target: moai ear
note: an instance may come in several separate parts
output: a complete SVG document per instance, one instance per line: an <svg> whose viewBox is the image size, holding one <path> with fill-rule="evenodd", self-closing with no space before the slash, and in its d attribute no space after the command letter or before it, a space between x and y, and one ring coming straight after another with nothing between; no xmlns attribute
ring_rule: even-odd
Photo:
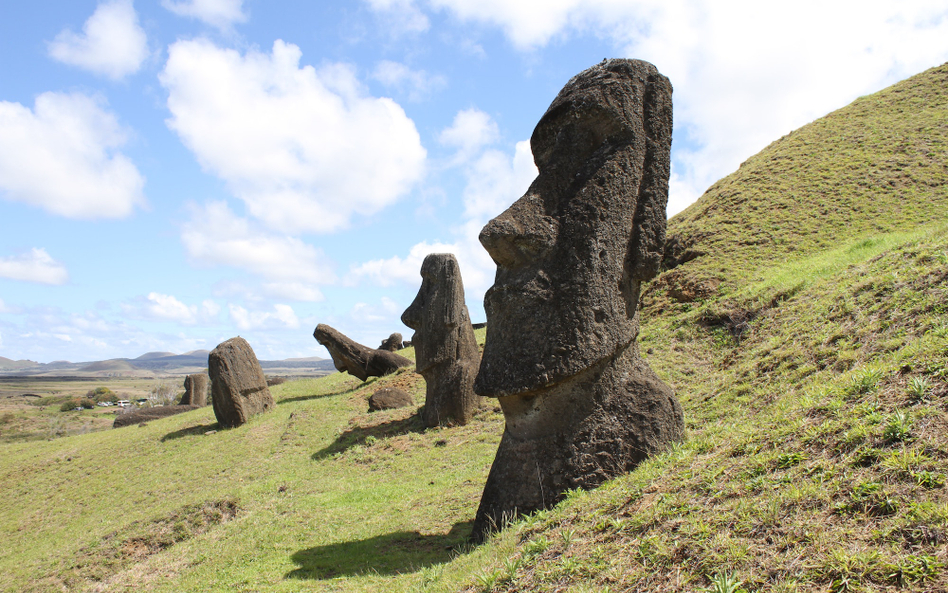
<svg viewBox="0 0 948 593"><path fill-rule="evenodd" d="M644 281L650 280L658 274L663 255L667 220L668 183L670 172L670 148L672 136L672 86L668 79L655 70L648 77L644 105L644 127L646 134L646 150L643 166L643 173L634 217L632 237L626 263L627 272L633 280Z"/></svg>

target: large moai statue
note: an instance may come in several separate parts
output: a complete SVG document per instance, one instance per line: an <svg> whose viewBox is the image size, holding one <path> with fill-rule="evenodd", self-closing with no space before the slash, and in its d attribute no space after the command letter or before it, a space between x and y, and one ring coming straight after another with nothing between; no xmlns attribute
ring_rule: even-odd
<svg viewBox="0 0 948 593"><path fill-rule="evenodd" d="M318 324L314 331L314 338L329 351L335 367L339 372L347 372L363 381L372 376L382 376L394 372L399 368L412 365L412 361L391 351L370 348L356 342L328 325Z"/></svg>
<svg viewBox="0 0 948 593"><path fill-rule="evenodd" d="M663 253L672 130L672 86L651 63L636 60L607 60L579 74L561 90L534 130L530 143L539 174L524 196L482 229L479 239L497 265L495 283L484 296L488 322L485 350L474 388L479 395L497 397L507 422L475 519L472 537L477 541L515 516L555 505L570 488L591 488L632 469L651 454L684 437L682 410L674 395L639 356L635 340L639 329L637 309L641 283L656 276Z"/></svg>
<svg viewBox="0 0 948 593"><path fill-rule="evenodd" d="M421 266L422 284L414 301L401 316L402 322L416 331L411 340L416 352L416 371L426 379L426 401L422 413L423 420L428 427L453 423L465 425L481 405L481 398L474 393L473 384L478 368L480 357L464 296L464 290L457 261L452 254L429 254Z"/></svg>
<svg viewBox="0 0 948 593"><path fill-rule="evenodd" d="M203 373L187 375L184 382L185 391L180 403L182 405L207 406L207 396L208 376Z"/></svg>
<svg viewBox="0 0 948 593"><path fill-rule="evenodd" d="M251 416L272 410L274 406L274 400L269 390L262 368L249 343L241 337L235 337L219 344L208 356L208 370L212 387L212 403L215 415L222 428L231 428L240 426L248 421Z"/></svg>

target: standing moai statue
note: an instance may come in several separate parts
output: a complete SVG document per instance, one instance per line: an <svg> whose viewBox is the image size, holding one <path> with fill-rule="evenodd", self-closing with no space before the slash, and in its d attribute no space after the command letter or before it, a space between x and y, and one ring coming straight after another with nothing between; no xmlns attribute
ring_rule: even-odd
<svg viewBox="0 0 948 593"><path fill-rule="evenodd" d="M262 368L249 343L241 337L235 337L219 344L208 356L208 370L212 387L212 403L215 415L222 428L231 428L240 426L248 421L251 416L272 410L275 404L267 384Z"/></svg>
<svg viewBox="0 0 948 593"><path fill-rule="evenodd" d="M477 511L472 537L477 541L515 516L556 505L570 488L591 488L632 469L649 456L684 438L682 409L674 395L639 356L636 341L639 327L637 309L641 284L657 275L663 252L672 131L672 86L651 63L636 60L607 60L575 76L561 90L534 130L530 143L539 174L524 196L485 226L478 237L497 266L495 281L484 297L488 323L485 350L474 388L479 395L497 397L505 416L505 429Z"/></svg>
<svg viewBox="0 0 948 593"><path fill-rule="evenodd" d="M187 375L184 382L185 393L182 397L180 405L207 406L207 396L208 376L203 373Z"/></svg>
<svg viewBox="0 0 948 593"><path fill-rule="evenodd" d="M481 405L481 398L473 392L473 384L478 368L480 357L465 301L462 281L456 258L450 254L429 254L421 266L422 285L414 301L402 315L402 323L415 330L412 340L416 354L416 371L426 379L426 402L422 412L423 421L429 427L453 423L466 424Z"/></svg>
<svg viewBox="0 0 948 593"><path fill-rule="evenodd" d="M412 365L412 361L389 350L373 349L356 342L330 326L323 324L318 324L314 331L314 338L329 351L335 367L339 372L347 372L363 381L372 376L383 376L394 372L399 368Z"/></svg>

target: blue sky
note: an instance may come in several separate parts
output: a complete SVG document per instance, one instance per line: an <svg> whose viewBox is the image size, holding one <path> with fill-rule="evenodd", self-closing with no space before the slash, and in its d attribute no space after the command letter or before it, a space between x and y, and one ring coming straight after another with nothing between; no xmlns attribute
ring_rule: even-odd
<svg viewBox="0 0 948 593"><path fill-rule="evenodd" d="M411 334L398 320L420 286L419 265L428 252L453 252L459 260L473 320L484 320L482 300L495 268L475 238L483 224L521 196L535 174L528 139L539 117L569 77L607 57L635 57L653 62L674 83L675 126L669 215L682 210L714 182L774 139L865 94L948 60L948 9L943 2L731 2L656 0L372 0L331 3L245 0L86 0L19 2L3 0L0 10L0 356L15 359L83 361L210 348L229 337L243 335L262 359L328 355L311 336L316 323L327 323L372 347L393 331Z"/></svg>

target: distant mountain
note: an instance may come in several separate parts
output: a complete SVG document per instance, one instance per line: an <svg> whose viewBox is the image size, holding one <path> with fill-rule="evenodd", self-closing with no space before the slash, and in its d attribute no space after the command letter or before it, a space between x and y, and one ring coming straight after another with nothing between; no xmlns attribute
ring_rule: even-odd
<svg viewBox="0 0 948 593"><path fill-rule="evenodd" d="M86 372L92 372L105 371L112 372L133 371L137 368L125 359L114 359L112 360L94 362L80 368L79 371Z"/></svg>
<svg viewBox="0 0 948 593"><path fill-rule="evenodd" d="M209 350L195 350L181 355L170 352L148 352L134 359L122 358L99 361L78 362L58 361L47 363L39 363L27 360L16 361L0 356L0 375L51 376L91 375L115 376L181 375L206 371ZM331 360L318 357L308 357L283 360L260 360L263 369L270 372L279 372L284 371L288 373L335 371Z"/></svg>

